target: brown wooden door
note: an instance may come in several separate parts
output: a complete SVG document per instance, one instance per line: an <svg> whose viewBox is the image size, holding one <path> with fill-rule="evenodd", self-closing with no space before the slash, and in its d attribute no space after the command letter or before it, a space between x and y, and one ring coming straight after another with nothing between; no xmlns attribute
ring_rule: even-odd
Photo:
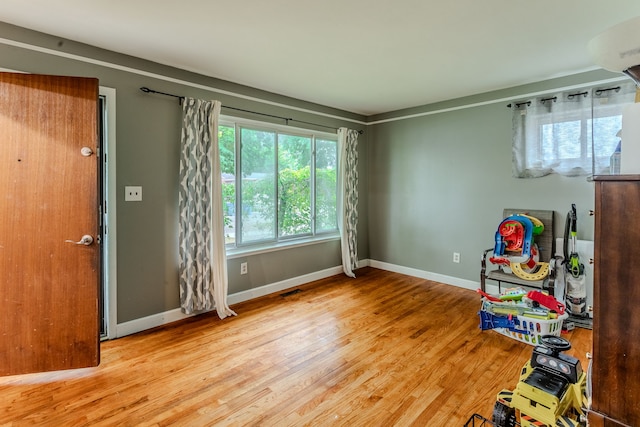
<svg viewBox="0 0 640 427"><path fill-rule="evenodd" d="M97 155L82 155L83 146L97 152L97 113L98 83L97 79L4 73L0 73L0 375L6 375L96 366L99 362L99 309L100 246L97 240L99 213L98 215ZM85 234L91 236L95 241L89 245L77 244Z"/></svg>

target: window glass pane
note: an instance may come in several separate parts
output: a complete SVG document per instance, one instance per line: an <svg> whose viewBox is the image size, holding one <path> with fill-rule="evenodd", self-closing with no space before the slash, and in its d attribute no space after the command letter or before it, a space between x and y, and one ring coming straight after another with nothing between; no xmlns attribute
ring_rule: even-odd
<svg viewBox="0 0 640 427"><path fill-rule="evenodd" d="M330 140L316 139L316 232L331 231L337 230L337 145L336 141Z"/></svg>
<svg viewBox="0 0 640 427"><path fill-rule="evenodd" d="M235 123L226 119L219 127L218 132L224 206L224 226L225 238L228 249L311 236L321 233L336 233L337 227L337 140L331 135L324 135L320 138L301 130L299 134L290 134L291 130L268 125Z"/></svg>
<svg viewBox="0 0 640 427"><path fill-rule="evenodd" d="M603 157L608 159L610 155L614 152L621 138L615 135L622 129L622 116L618 115L614 116L595 118L593 124L594 139L595 144L593 150L596 157Z"/></svg>
<svg viewBox="0 0 640 427"><path fill-rule="evenodd" d="M236 239L235 236L235 216L236 208L235 204L236 200L235 181L235 128L232 126L220 125L218 128L218 140L222 181L223 206L224 212L224 222L225 244L234 244Z"/></svg>
<svg viewBox="0 0 640 427"><path fill-rule="evenodd" d="M279 236L285 237L312 233L311 190L311 138L299 136L280 134L278 138L278 216Z"/></svg>
<svg viewBox="0 0 640 427"><path fill-rule="evenodd" d="M577 159L581 158L582 149L581 132L581 121L568 121L549 124L542 126L542 154L544 159Z"/></svg>
<svg viewBox="0 0 640 427"><path fill-rule="evenodd" d="M621 120L623 108L632 103L636 92L636 87L631 83L621 83L614 87L602 88L592 87L579 92L573 90L515 104L513 111L513 166L514 176L522 178L531 178L556 173L568 176L575 176L591 174L597 175L610 173L610 157L622 141L618 134L622 126ZM555 101L545 103L550 98Z"/></svg>
<svg viewBox="0 0 640 427"><path fill-rule="evenodd" d="M263 240L272 240L276 238L275 220L276 216L275 183L275 170L276 166L275 159L275 132L241 128L241 172L242 176L241 207L242 220L241 241L244 243Z"/></svg>

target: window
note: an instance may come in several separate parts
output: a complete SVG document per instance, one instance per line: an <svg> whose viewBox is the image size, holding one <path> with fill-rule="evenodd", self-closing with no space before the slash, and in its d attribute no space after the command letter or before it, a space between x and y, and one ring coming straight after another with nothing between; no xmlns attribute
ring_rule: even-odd
<svg viewBox="0 0 640 427"><path fill-rule="evenodd" d="M550 123L548 117L539 121L540 133L541 153L542 159L547 159L554 163L563 165L565 169L576 170L584 165L590 171L592 164L592 158L595 154L597 159L607 161L616 148L619 139L616 135L622 126L621 108L617 105L612 108L600 109L599 113L601 117L591 118L581 117L581 112L565 115ZM594 131L596 144L592 145Z"/></svg>
<svg viewBox="0 0 640 427"><path fill-rule="evenodd" d="M225 234L227 246L232 248L276 243L337 233L337 135L313 132L253 122L222 119L219 128L219 140L223 193L225 209Z"/></svg>
<svg viewBox="0 0 640 427"><path fill-rule="evenodd" d="M606 88L595 88L567 92L544 96L531 100L512 104L513 112L513 173L515 177L538 177L553 173L570 176L609 173L609 158L616 149L620 141L618 134L622 125L622 107L634 101L635 87L631 82Z"/></svg>

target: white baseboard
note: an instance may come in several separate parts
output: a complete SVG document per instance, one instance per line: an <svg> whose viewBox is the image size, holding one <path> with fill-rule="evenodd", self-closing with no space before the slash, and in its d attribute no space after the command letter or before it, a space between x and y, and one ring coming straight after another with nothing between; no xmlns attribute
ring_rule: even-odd
<svg viewBox="0 0 640 427"><path fill-rule="evenodd" d="M296 277L245 291L239 292L228 296L228 304L231 305L246 301L277 292L297 286L336 275L343 272L342 265L338 266L312 273Z"/></svg>
<svg viewBox="0 0 640 427"><path fill-rule="evenodd" d="M446 284L468 289L475 290L480 287L480 283L470 280L440 274L408 267L401 266L375 260L366 260L368 265L375 268L399 273L411 276Z"/></svg>
<svg viewBox="0 0 640 427"><path fill-rule="evenodd" d="M304 284L336 275L342 272L342 265L281 281L256 288L228 295L228 304L231 305L246 301ZM116 331L115 338L121 337L194 316L194 314L189 315L183 314L180 308L175 309L122 323L116 325Z"/></svg>
<svg viewBox="0 0 640 427"><path fill-rule="evenodd" d="M193 316L182 313L181 309L178 308L137 319L122 323L116 324L116 338L118 338L139 332L159 326L187 318Z"/></svg>
<svg viewBox="0 0 640 427"><path fill-rule="evenodd" d="M228 304L232 305L285 290L297 286L336 275L342 273L342 265L335 267L269 284L245 291L235 293L228 296ZM454 277L369 259L358 260L358 268L369 266L380 269L395 272L472 290L477 290L480 286L479 282ZM132 334L194 316L183 314L180 308L175 309L122 323L116 325L116 338ZM487 293L497 293L497 286L493 289L492 285L487 285Z"/></svg>

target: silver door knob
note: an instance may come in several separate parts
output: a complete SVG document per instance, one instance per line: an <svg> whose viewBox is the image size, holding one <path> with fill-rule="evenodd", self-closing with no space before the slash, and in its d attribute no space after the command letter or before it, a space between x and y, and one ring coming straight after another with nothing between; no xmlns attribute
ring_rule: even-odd
<svg viewBox="0 0 640 427"><path fill-rule="evenodd" d="M81 241L66 240L65 242L79 245L83 245L88 246L92 244L94 240L92 236L90 235L85 235L79 240Z"/></svg>

